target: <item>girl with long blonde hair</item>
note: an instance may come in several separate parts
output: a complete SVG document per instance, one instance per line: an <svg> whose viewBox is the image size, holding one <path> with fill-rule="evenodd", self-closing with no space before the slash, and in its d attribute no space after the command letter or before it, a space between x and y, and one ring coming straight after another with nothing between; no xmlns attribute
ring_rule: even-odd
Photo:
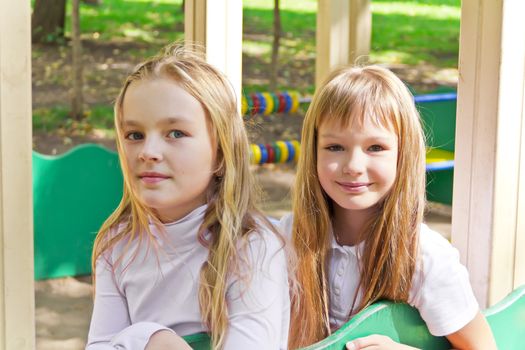
<svg viewBox="0 0 525 350"><path fill-rule="evenodd" d="M290 236L297 256L297 281L302 291L292 297L290 348L294 349L317 342L339 328L355 314L376 301L384 299L411 304L417 308L433 335L447 337L456 349L495 349L495 344L490 329L480 311L470 285L466 269L460 264L458 252L445 239L422 223L425 201L425 142L419 116L408 88L389 70L376 66L343 68L334 72L316 92L304 120L302 135L302 152L299 159L293 199L293 216L284 217L281 222L284 232ZM407 348L386 337L376 335L355 340L347 344L348 349L388 349Z"/></svg>
<svg viewBox="0 0 525 350"><path fill-rule="evenodd" d="M213 349L286 349L289 321L289 295L287 265L282 239L254 205L254 187L249 168L249 147L243 121L237 110L235 94L227 79L196 52L179 46L174 46L140 64L128 77L115 103L115 123L118 151L124 178L123 197L118 207L104 223L95 240L92 259L95 291L94 307L86 349L189 349L181 336L203 332L210 334Z"/></svg>

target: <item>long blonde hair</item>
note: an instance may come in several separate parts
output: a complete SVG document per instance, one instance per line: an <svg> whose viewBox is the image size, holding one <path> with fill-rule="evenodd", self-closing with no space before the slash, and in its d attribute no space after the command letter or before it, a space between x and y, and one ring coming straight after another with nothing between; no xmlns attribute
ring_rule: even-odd
<svg viewBox="0 0 525 350"><path fill-rule="evenodd" d="M387 69L376 66L345 68L335 71L316 92L304 120L301 143L303 148L299 159L293 196L294 218L292 238L297 260L297 282L301 288L301 293L293 296L290 338L289 344L291 349L309 345L330 335L328 297L327 260L329 248L332 213L332 201L321 187L317 172L317 133L322 122L337 121L343 126L362 125L366 119L394 131L398 138L398 150L397 171L395 182L382 203L377 216L367 226L363 234L366 238L364 251L361 260L361 272L359 288L362 292L362 298L355 312L380 299L407 301L414 271L418 244L417 235L423 215L425 202L425 142L418 112L415 107L412 95L402 81Z"/></svg>
<svg viewBox="0 0 525 350"><path fill-rule="evenodd" d="M117 133L117 146L124 178L123 196L119 205L102 226L95 240L92 258L93 277L95 274L96 262L105 252L109 251L120 241L132 242L137 239L141 245L143 241L155 244L149 225L149 219L161 230L162 226L153 211L142 203L133 187L122 143L124 137L121 125L123 101L128 87L134 82L146 79L165 77L172 79L201 103L211 126L211 138L217 143L216 168L216 177L212 179L208 193L208 205L199 234L199 241L210 248L208 258L201 270L199 296L200 307L203 320L210 330L213 347L220 349L224 344L228 321L226 299L227 275L237 270L236 265L239 261L238 250L247 240L248 233L257 230L259 224L264 223L270 225L256 209L254 202L254 185L249 167L249 154L248 141L242 118L237 111L236 100L232 87L222 73L206 62L197 51L174 45L166 48L163 53L149 59L137 66L124 83L115 103L115 125ZM114 264L122 263L123 252ZM211 238L205 239L205 232L211 233Z"/></svg>

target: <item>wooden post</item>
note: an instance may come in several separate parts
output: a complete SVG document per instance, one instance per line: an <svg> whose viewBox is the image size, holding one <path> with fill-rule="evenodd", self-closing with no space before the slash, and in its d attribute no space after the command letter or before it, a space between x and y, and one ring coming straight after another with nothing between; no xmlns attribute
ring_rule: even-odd
<svg viewBox="0 0 525 350"><path fill-rule="evenodd" d="M23 349L35 349L33 250L33 219L31 161L32 157L31 120L31 75L30 24L31 14L29 1L0 0L0 350Z"/></svg>
<svg viewBox="0 0 525 350"><path fill-rule="evenodd" d="M469 270L475 293L482 307L487 307L498 301L514 288L525 282L525 152L525 22L522 17L525 12L525 3L520 0L462 0L462 6L457 117L452 235L452 242L459 248L463 261Z"/></svg>
<svg viewBox="0 0 525 350"><path fill-rule="evenodd" d="M318 2L316 41L316 86L320 85L331 71L340 66L367 61L370 49L371 33L371 19L370 0L324 0Z"/></svg>
<svg viewBox="0 0 525 350"><path fill-rule="evenodd" d="M240 100L242 85L242 0L185 0L185 39L187 43L196 43L204 46L206 51L206 60L212 64L226 75L232 84L238 99L238 107L240 111Z"/></svg>

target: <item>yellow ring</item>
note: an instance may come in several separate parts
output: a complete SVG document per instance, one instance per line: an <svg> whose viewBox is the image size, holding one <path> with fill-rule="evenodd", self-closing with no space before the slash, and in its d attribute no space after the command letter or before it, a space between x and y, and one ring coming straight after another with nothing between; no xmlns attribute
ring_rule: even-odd
<svg viewBox="0 0 525 350"><path fill-rule="evenodd" d="M266 106L265 110L263 114L266 115L268 115L273 112L274 104L274 102L272 96L267 92L263 92L262 94L265 99L266 105Z"/></svg>
<svg viewBox="0 0 525 350"><path fill-rule="evenodd" d="M251 158L250 156L251 162L251 163L255 165L260 163L261 157L261 151L259 147L255 144L250 144L250 151Z"/></svg>
<svg viewBox="0 0 525 350"><path fill-rule="evenodd" d="M294 147L295 151L294 158L294 162L297 163L300 155L300 151L301 149L299 141L295 140L292 140L291 142Z"/></svg>
<svg viewBox="0 0 525 350"><path fill-rule="evenodd" d="M248 103L245 96L243 95L242 94L241 107L241 111L243 116L246 115L246 114L248 110Z"/></svg>
<svg viewBox="0 0 525 350"><path fill-rule="evenodd" d="M289 92L289 93L292 99L292 106L290 112L291 113L296 113L298 109L300 102L300 97L298 93L299 92L293 91Z"/></svg>
<svg viewBox="0 0 525 350"><path fill-rule="evenodd" d="M280 149L281 150L281 154L280 163L286 163L289 155L288 148L285 142L281 141L277 141L276 144Z"/></svg>

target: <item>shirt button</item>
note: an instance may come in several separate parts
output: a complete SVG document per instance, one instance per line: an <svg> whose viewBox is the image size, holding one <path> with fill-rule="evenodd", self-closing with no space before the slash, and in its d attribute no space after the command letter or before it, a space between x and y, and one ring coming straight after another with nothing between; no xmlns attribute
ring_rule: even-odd
<svg viewBox="0 0 525 350"><path fill-rule="evenodd" d="M340 276L342 276L344 272L344 267L342 266L340 266L337 271L337 274Z"/></svg>
<svg viewBox="0 0 525 350"><path fill-rule="evenodd" d="M341 288L337 287L334 289L334 293L338 296L340 295L340 289Z"/></svg>

